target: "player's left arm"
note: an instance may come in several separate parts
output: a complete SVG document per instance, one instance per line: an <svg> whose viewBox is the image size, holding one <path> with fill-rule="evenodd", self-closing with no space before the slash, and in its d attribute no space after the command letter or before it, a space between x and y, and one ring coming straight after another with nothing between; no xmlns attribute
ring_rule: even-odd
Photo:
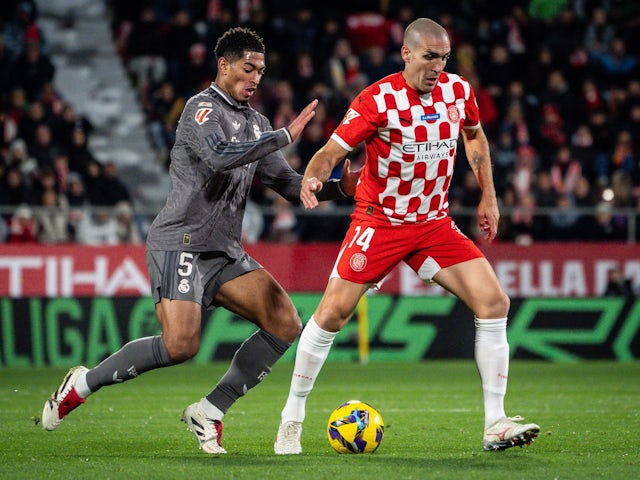
<svg viewBox="0 0 640 480"><path fill-rule="evenodd" d="M477 211L478 220L480 229L486 234L487 240L491 241L496 237L499 218L499 212L493 177L490 155L489 143L481 125L474 128L463 128L462 132L462 136L468 161L482 191L481 199Z"/></svg>

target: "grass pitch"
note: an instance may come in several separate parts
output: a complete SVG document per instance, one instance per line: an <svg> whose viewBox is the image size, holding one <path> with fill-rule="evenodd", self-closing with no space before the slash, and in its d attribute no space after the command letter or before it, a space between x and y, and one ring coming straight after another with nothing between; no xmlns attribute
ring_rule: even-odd
<svg viewBox="0 0 640 480"><path fill-rule="evenodd" d="M514 361L511 366L509 391L506 400L507 414L520 414L542 426L540 436L530 447L510 449L502 452L483 452L481 448L482 430L482 405L479 379L473 361L430 361L419 363L372 363L367 365L327 362L307 404L307 418L303 432L303 454L298 456L274 456L272 445L289 385L292 363L279 363L263 383L234 405L226 416L223 443L229 454L224 456L208 456L198 450L196 440L179 420L183 408L206 394L228 366L224 363L206 366L182 365L150 372L131 382L104 388L66 418L58 431L46 433L36 421L49 394L58 387L66 369L0 369L0 479L180 479L201 478L224 479L346 479L367 478L390 479L620 479L637 478L640 464L640 363L589 362L566 364ZM371 404L381 412L386 424L384 440L375 454L339 455L327 443L325 428L330 411L344 401L356 398Z"/></svg>

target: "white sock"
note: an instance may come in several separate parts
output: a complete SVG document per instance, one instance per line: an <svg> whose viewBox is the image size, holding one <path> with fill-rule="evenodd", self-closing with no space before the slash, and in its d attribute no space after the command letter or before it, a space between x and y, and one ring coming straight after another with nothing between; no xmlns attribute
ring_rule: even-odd
<svg viewBox="0 0 640 480"><path fill-rule="evenodd" d="M485 429L497 420L506 416L504 408L504 399L507 388L509 361L509 347L506 334L507 317L496 319L475 319L476 332L475 341L475 359L482 383L484 404L485 422Z"/></svg>
<svg viewBox="0 0 640 480"><path fill-rule="evenodd" d="M210 402L207 398L203 397L198 404L203 411L204 411L208 418L215 420L221 420L225 414L223 412Z"/></svg>
<svg viewBox="0 0 640 480"><path fill-rule="evenodd" d="M86 379L86 373L82 373L76 380L74 387L78 395L82 398L86 398L92 393L88 386Z"/></svg>
<svg viewBox="0 0 640 480"><path fill-rule="evenodd" d="M302 422L305 417L305 408L306 400L312 389L315 381L330 351L334 339L338 332L325 331L319 327L312 316L306 325L299 339L289 395L281 416L283 422L290 421Z"/></svg>

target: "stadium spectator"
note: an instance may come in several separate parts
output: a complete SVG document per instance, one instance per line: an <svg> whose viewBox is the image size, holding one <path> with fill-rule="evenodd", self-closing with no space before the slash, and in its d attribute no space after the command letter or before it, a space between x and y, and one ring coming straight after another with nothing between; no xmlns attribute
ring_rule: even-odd
<svg viewBox="0 0 640 480"><path fill-rule="evenodd" d="M66 198L69 206L68 224L70 240L76 241L77 228L85 213L85 207L87 206L88 202L82 178L77 172L71 172L67 178Z"/></svg>
<svg viewBox="0 0 640 480"><path fill-rule="evenodd" d="M528 192L516 197L516 204L508 218L507 224L505 228L505 238L513 242L518 245L527 246L533 244L536 239L545 238L547 227L547 222L536 215L536 200L532 192Z"/></svg>
<svg viewBox="0 0 640 480"><path fill-rule="evenodd" d="M596 178L596 164L597 152L594 147L594 140L589 126L585 124L580 124L570 137L570 141L571 155L580 162L582 174L591 182L595 184Z"/></svg>
<svg viewBox="0 0 640 480"><path fill-rule="evenodd" d="M26 178L31 178L35 173L38 167L36 159L29 155L27 144L23 139L18 137L12 141L7 155L5 158L5 164L19 169L22 175Z"/></svg>
<svg viewBox="0 0 640 480"><path fill-rule="evenodd" d="M617 134L610 157L608 172L609 178L615 171L622 171L630 175L634 174L636 169L638 168L638 160L635 155L633 140L629 130L620 130Z"/></svg>
<svg viewBox="0 0 640 480"><path fill-rule="evenodd" d="M101 175L99 180L102 192L101 193L100 198L95 205L114 206L123 201L126 202L131 203L132 200L131 195L126 185L119 176L117 167L114 161L106 161L103 165Z"/></svg>
<svg viewBox="0 0 640 480"><path fill-rule="evenodd" d="M86 209L76 227L75 236L76 241L82 244L91 245L115 245L119 244L118 229L118 225L110 209L103 207L92 207Z"/></svg>
<svg viewBox="0 0 640 480"><path fill-rule="evenodd" d="M38 169L53 168L54 164L54 157L58 151L58 147L54 140L50 126L46 123L43 123L36 126L34 141L29 144L29 154L34 157L37 162Z"/></svg>
<svg viewBox="0 0 640 480"><path fill-rule="evenodd" d="M39 126L44 124L49 125L53 124L53 120L50 113L44 107L43 103L38 100L28 102L28 108L25 115L21 119L18 125L19 136L25 140L30 147L36 140L36 131Z"/></svg>
<svg viewBox="0 0 640 480"><path fill-rule="evenodd" d="M547 239L551 239L559 241L579 240L580 235L577 230L581 216L576 207L573 195L564 194L558 196L554 210L548 217L548 227Z"/></svg>
<svg viewBox="0 0 640 480"><path fill-rule="evenodd" d="M618 242L623 241L627 238L627 232L626 225L621 225L620 218L613 214L613 208L611 204L605 201L601 201L596 206L595 210L596 212L595 217L589 217L584 228L582 230L589 233L588 236L581 239L583 241L603 241L607 242L614 241Z"/></svg>
<svg viewBox="0 0 640 480"><path fill-rule="evenodd" d="M581 163L572 157L570 148L566 145L560 147L556 153L550 169L551 177L553 186L558 196L568 195L573 197L576 183L581 175Z"/></svg>
<svg viewBox="0 0 640 480"><path fill-rule="evenodd" d="M114 207L114 215L117 226L116 231L119 244L134 244L141 243L142 239L139 227L136 220L133 209L130 203L124 200L117 203Z"/></svg>
<svg viewBox="0 0 640 480"><path fill-rule="evenodd" d="M268 241L280 243L294 243L298 241L297 224L298 224L296 216L292 208L291 202L276 194L273 198L273 206L275 213L268 229Z"/></svg>
<svg viewBox="0 0 640 480"><path fill-rule="evenodd" d="M10 116L4 106L0 106L0 150L6 150L9 145L16 139L18 131L18 126L14 119Z"/></svg>
<svg viewBox="0 0 640 480"><path fill-rule="evenodd" d="M602 295L606 297L620 297L635 298L636 295L631 281L629 278L625 278L623 271L618 267L612 267L607 273L607 283L604 291Z"/></svg>
<svg viewBox="0 0 640 480"><path fill-rule="evenodd" d="M60 196L56 190L52 188L48 188L42 192L40 199L39 205L35 210L35 218L39 227L37 237L39 243L47 244L66 243L69 239L68 216L68 208L65 197Z"/></svg>
<svg viewBox="0 0 640 480"><path fill-rule="evenodd" d="M49 57L42 52L39 38L35 38L26 40L23 53L17 58L15 66L16 77L16 81L26 93L27 99L32 100L39 99L46 84L52 82L55 74L55 68Z"/></svg>
<svg viewBox="0 0 640 480"><path fill-rule="evenodd" d="M195 93L200 89L194 86L194 82L199 83L206 79L189 78L185 78L186 75L194 74L194 70L191 67L191 49L193 45L199 44L200 38L195 28L190 14L187 9L178 7L172 15L162 39L164 47L163 55L166 60L167 68L166 78L174 84L180 94Z"/></svg>
<svg viewBox="0 0 640 480"><path fill-rule="evenodd" d="M188 50L188 58L185 64L179 67L179 74L173 84L174 88L179 92L180 96L187 98L204 89L212 82L215 76L215 71L209 63L205 45L199 41L191 45Z"/></svg>
<svg viewBox="0 0 640 480"><path fill-rule="evenodd" d="M9 167L4 171L4 175L0 175L0 205L17 206L23 204L28 204L31 200L31 190L19 168L15 167Z"/></svg>
<svg viewBox="0 0 640 480"><path fill-rule="evenodd" d="M35 0L20 0L15 6L15 10L12 17L3 25L2 34L6 42L7 47L13 57L17 58L23 53L26 41L29 38L35 39L37 37L40 42L44 40L36 23L38 15L37 5Z"/></svg>
<svg viewBox="0 0 640 480"><path fill-rule="evenodd" d="M511 61L510 55L507 47L503 44L498 43L493 45L491 49L491 53L488 62L483 65L479 65L478 72L483 84L486 88L494 97L498 98L506 92L508 83L512 77L510 73L514 71Z"/></svg>
<svg viewBox="0 0 640 480"><path fill-rule="evenodd" d="M626 41L620 37L613 38L610 48L599 57L600 64L604 72L604 79L608 86L623 86L636 77L638 70L638 58L627 50Z"/></svg>
<svg viewBox="0 0 640 480"><path fill-rule="evenodd" d="M69 170L79 174L85 178L89 174L90 164L97 162L94 156L88 148L88 142L87 133L84 128L76 127L71 133L70 144L67 150L67 154L69 159Z"/></svg>
<svg viewBox="0 0 640 480"><path fill-rule="evenodd" d="M33 210L27 204L20 204L11 217L9 224L9 234L7 238L7 243L17 243L22 244L37 243L38 224L33 214Z"/></svg>
<svg viewBox="0 0 640 480"><path fill-rule="evenodd" d="M139 13L139 17L134 21L125 25L122 32L120 42L120 48L127 68L132 77L134 84L144 98L152 84L158 84L165 79L167 72L167 61L163 55L163 47L164 43L163 30L157 20L154 9L149 5L144 5Z"/></svg>
<svg viewBox="0 0 640 480"><path fill-rule="evenodd" d="M3 36L0 34L0 98L6 98L10 92L14 89L15 83L14 73L15 69L15 62L6 46L6 42Z"/></svg>
<svg viewBox="0 0 640 480"><path fill-rule="evenodd" d="M616 27L609 21L607 12L605 8L600 6L593 9L591 16L585 30L585 34L583 43L591 57L597 58L605 52L609 50L616 33Z"/></svg>
<svg viewBox="0 0 640 480"><path fill-rule="evenodd" d="M63 103L61 106L61 110L53 129L56 133L56 136L64 149L68 150L72 147L73 141L73 136L76 130L81 130L86 136L92 134L94 130L94 127L90 121L84 115L80 115L72 105L68 103Z"/></svg>
<svg viewBox="0 0 640 480"><path fill-rule="evenodd" d="M160 85L152 94L147 106L147 116L149 123L149 129L151 138L161 158L165 157L168 151L175 141L175 131L180 114L184 106L184 97L177 95L173 84L168 81L164 81Z"/></svg>
<svg viewBox="0 0 640 480"><path fill-rule="evenodd" d="M534 180L534 175L537 168L537 155L534 149L529 146L522 146L517 150L515 168L511 177L511 183L517 195L522 195L531 191Z"/></svg>
<svg viewBox="0 0 640 480"><path fill-rule="evenodd" d="M247 202L245 209L245 213L242 224L242 243L252 244L258 242L261 238L264 227L264 218L260 207L253 201L250 198Z"/></svg>
<svg viewBox="0 0 640 480"><path fill-rule="evenodd" d="M535 205L542 207L552 207L556 205L558 198L560 194L554 186L551 173L547 170L540 170L535 175L535 182L531 189L532 193L535 198Z"/></svg>

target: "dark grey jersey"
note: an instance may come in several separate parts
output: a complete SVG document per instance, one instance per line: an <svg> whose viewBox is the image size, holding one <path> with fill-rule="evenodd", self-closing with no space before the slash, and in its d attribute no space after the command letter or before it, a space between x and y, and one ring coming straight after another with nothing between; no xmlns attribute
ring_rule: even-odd
<svg viewBox="0 0 640 480"><path fill-rule="evenodd" d="M167 201L151 225L147 238L147 249L155 250L221 251L233 258L239 258L242 252L241 239L242 223L247 197L255 173L265 185L291 201L299 198L302 176L291 168L279 149L291 143L291 136L285 128L273 131L268 119L246 104L237 102L213 83L209 88L192 97L186 104L177 128L175 144L171 152L170 176L171 186Z"/></svg>

